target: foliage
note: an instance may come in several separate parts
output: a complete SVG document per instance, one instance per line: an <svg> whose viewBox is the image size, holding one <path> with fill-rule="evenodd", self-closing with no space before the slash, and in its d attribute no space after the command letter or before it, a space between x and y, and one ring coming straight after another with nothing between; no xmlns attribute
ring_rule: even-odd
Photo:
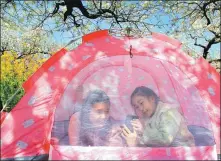
<svg viewBox="0 0 221 161"><path fill-rule="evenodd" d="M48 33L43 30L39 28L32 30L22 29L22 25L18 25L16 29L13 29L9 23L3 21L2 23L1 38L1 54L3 54L5 50L6 51L12 51L17 53L16 58L19 59L25 57L29 55L44 55L44 57L50 57L51 53L60 48L60 46L50 39L47 37L50 37Z"/></svg>
<svg viewBox="0 0 221 161"><path fill-rule="evenodd" d="M161 3L166 13L171 15L171 22L173 23L168 24L171 29L168 33L170 35L175 35L173 37L182 39L182 42L185 42L185 40L191 39L193 40L192 44L202 49L204 49L200 51L205 59L210 56L210 58L219 56L220 49L216 50L217 54L216 56L212 56L212 52L208 56L210 50L211 52L212 47L221 42L221 38L220 27L221 24L220 19L220 8L221 2L217 0L211 0L207 1L166 1ZM189 41L188 44L191 44Z"/></svg>
<svg viewBox="0 0 221 161"><path fill-rule="evenodd" d="M28 30L24 28L22 24L15 24L9 21L2 21L1 26L1 104L2 108L6 105L8 111L13 108L23 95L24 91L19 89L22 89L22 85L32 73L36 71L39 66L61 47L49 38L49 35L43 30L39 28L32 30ZM11 100L9 99L17 92L19 93Z"/></svg>
<svg viewBox="0 0 221 161"><path fill-rule="evenodd" d="M29 55L24 58L20 59L17 59L17 53L13 52L5 52L1 57L1 100L3 104L4 105L5 105L7 100L19 89L21 88L24 81L39 68L39 66L47 59L45 58L40 58L36 56L38 55ZM12 107L14 107L19 100L20 100L24 93L22 89L12 100L7 106L7 108L8 112Z"/></svg>

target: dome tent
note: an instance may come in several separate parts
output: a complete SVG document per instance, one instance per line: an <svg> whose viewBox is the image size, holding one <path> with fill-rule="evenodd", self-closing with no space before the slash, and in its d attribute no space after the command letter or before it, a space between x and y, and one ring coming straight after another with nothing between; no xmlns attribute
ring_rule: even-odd
<svg viewBox="0 0 221 161"><path fill-rule="evenodd" d="M6 117L1 125L1 159L25 157L35 159L49 155L49 159L68 159L72 160L77 159L142 159L182 159L216 159L216 150L220 151L220 75L202 58L195 60L180 50L181 43L166 36L161 34L154 33L151 38L117 38L109 35L107 30L102 30L84 36L82 44L77 48L71 51L61 50L54 55L37 70L23 85L26 94ZM68 121L72 113L71 109L73 102L76 88L83 83L84 89L84 97L91 89L102 89L107 93L111 101L111 114L115 120L124 120L126 115L133 113L129 99L130 95L135 87L143 85L153 89L165 102L179 104L190 130L197 126L199 132L203 128L211 132L210 136L215 138L215 142L210 143L193 147L162 147L156 148L144 147L140 148L116 147L84 147L61 145L52 142L52 132L55 122L62 122L60 129L62 129ZM205 140L203 137L199 142Z"/></svg>

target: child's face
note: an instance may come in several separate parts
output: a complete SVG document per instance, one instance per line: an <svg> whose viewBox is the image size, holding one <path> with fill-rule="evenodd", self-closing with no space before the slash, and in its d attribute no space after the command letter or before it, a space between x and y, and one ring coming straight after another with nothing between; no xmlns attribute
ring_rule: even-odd
<svg viewBox="0 0 221 161"><path fill-rule="evenodd" d="M150 118L154 113L156 108L155 101L154 97L148 97L150 98L143 96L135 95L132 99L132 106L133 106L135 110L138 115L143 115L139 117L146 117Z"/></svg>
<svg viewBox="0 0 221 161"><path fill-rule="evenodd" d="M92 107L92 109L89 116L90 118L90 120L94 125L99 127L104 125L107 120L109 117L109 105L106 103L100 102L102 103L95 103Z"/></svg>

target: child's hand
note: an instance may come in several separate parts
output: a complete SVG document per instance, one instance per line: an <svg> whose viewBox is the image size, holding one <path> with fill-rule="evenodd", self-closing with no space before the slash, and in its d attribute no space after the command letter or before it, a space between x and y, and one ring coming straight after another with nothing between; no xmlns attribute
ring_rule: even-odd
<svg viewBox="0 0 221 161"><path fill-rule="evenodd" d="M131 123L133 127L133 128L137 133L142 135L144 130L143 126L139 120L140 119L135 119L131 121Z"/></svg>
<svg viewBox="0 0 221 161"><path fill-rule="evenodd" d="M123 129L121 134L124 139L125 139L128 146L133 147L131 146L136 146L137 144L137 134L135 130L133 131L135 132L131 132L125 125L123 125Z"/></svg>

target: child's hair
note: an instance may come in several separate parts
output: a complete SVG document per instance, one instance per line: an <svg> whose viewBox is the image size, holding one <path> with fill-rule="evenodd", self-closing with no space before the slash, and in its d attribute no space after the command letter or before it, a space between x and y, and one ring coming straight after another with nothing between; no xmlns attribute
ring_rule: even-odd
<svg viewBox="0 0 221 161"><path fill-rule="evenodd" d="M157 105L160 99L154 91L149 88L144 86L139 86L141 87L136 87L136 88L131 95L131 105L132 103L132 98L135 96L144 96L148 98L152 96L155 98L155 102Z"/></svg>

